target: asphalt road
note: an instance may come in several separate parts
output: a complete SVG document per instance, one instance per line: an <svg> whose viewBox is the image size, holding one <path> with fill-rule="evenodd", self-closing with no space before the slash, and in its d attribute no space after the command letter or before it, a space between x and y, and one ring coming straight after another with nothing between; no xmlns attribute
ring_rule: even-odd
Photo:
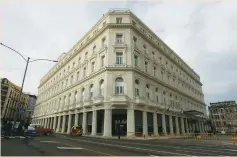
<svg viewBox="0 0 237 157"><path fill-rule="evenodd" d="M144 140L106 139L99 138L83 137L73 138L62 135L58 135L54 137L37 137L30 139L2 139L2 152L1 156L68 156L219 156L217 155L226 156L237 156L237 146L227 142L215 141L206 141L184 140Z"/></svg>

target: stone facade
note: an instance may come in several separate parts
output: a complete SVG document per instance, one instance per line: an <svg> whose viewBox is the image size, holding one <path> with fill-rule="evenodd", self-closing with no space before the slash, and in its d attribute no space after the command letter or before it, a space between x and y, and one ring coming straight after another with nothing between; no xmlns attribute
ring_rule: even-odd
<svg viewBox="0 0 237 157"><path fill-rule="evenodd" d="M194 110L199 112L206 116L207 114L202 91L202 84L198 75L172 50L129 10L111 10L105 14L91 30L67 53L62 54L59 58L59 62L41 79L38 94L37 104L34 111L33 122L42 124L48 127L54 128L56 132L69 133L72 125L77 124L82 125L85 134L109 136L115 135L118 128L120 128L123 135L128 136L138 135L179 134L183 134L191 132L197 129L203 132L207 130L203 123L205 118L201 118L193 124L190 120L192 116L183 114L185 111Z"/></svg>

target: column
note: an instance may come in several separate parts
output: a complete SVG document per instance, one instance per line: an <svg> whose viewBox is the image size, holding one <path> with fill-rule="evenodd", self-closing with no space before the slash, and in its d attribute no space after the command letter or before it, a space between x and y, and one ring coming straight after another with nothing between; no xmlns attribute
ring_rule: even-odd
<svg viewBox="0 0 237 157"><path fill-rule="evenodd" d="M69 114L68 123L67 134L70 134L71 129L71 125L72 121L71 123L72 119L72 114Z"/></svg>
<svg viewBox="0 0 237 157"><path fill-rule="evenodd" d="M56 122L57 118L58 117L54 116L53 126L53 130L56 130Z"/></svg>
<svg viewBox="0 0 237 157"><path fill-rule="evenodd" d="M189 132L189 126L187 118L185 118L185 122L186 126L185 124L186 128L188 134Z"/></svg>
<svg viewBox="0 0 237 157"><path fill-rule="evenodd" d="M85 135L87 132L87 112L83 112L83 120L82 124L83 132Z"/></svg>
<svg viewBox="0 0 237 157"><path fill-rule="evenodd" d="M157 113L153 113L153 126L154 132L154 136L157 136L158 134L158 130L157 117Z"/></svg>
<svg viewBox="0 0 237 157"><path fill-rule="evenodd" d="M104 114L104 135L102 136L108 137L112 137L112 109L105 109Z"/></svg>
<svg viewBox="0 0 237 157"><path fill-rule="evenodd" d="M178 121L178 117L176 115L175 120L176 130L176 134L179 135L180 133L179 125Z"/></svg>
<svg viewBox="0 0 237 157"><path fill-rule="evenodd" d="M44 127L47 128L47 124L48 120L46 117L45 120Z"/></svg>
<svg viewBox="0 0 237 157"><path fill-rule="evenodd" d="M182 134L185 134L184 122L184 118L182 116L181 119L181 126Z"/></svg>
<svg viewBox="0 0 237 157"><path fill-rule="evenodd" d="M162 114L162 127L164 135L167 135L166 126L165 114Z"/></svg>
<svg viewBox="0 0 237 157"><path fill-rule="evenodd" d="M92 117L93 115L92 120L92 130L91 135L95 136L97 133L97 110L93 110L93 114Z"/></svg>
<svg viewBox="0 0 237 157"><path fill-rule="evenodd" d="M148 136L148 131L147 118L147 112L145 111L143 111L143 136L146 135L144 136Z"/></svg>
<svg viewBox="0 0 237 157"><path fill-rule="evenodd" d="M173 124L172 115L169 115L169 119L170 129L170 134L172 135L174 133L173 128Z"/></svg>
<svg viewBox="0 0 237 157"><path fill-rule="evenodd" d="M61 131L60 130L61 120L61 116L58 116L58 120L56 133L57 132Z"/></svg>
<svg viewBox="0 0 237 157"><path fill-rule="evenodd" d="M131 137L134 133L135 135L135 115L134 111L135 113L134 109L127 109L127 136L129 137L130 136Z"/></svg>
<svg viewBox="0 0 237 157"><path fill-rule="evenodd" d="M54 117L51 117L51 121L50 125L51 123L50 128L53 129L54 119Z"/></svg>
<svg viewBox="0 0 237 157"><path fill-rule="evenodd" d="M75 116L75 125L78 125L78 121L79 113L76 113Z"/></svg>
<svg viewBox="0 0 237 157"><path fill-rule="evenodd" d="M62 130L61 131L63 134L65 131L65 125L66 119L66 115L63 115Z"/></svg>

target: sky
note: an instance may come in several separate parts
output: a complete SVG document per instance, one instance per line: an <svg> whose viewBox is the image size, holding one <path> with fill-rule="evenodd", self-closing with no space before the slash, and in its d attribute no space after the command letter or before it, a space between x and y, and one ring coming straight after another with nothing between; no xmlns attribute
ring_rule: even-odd
<svg viewBox="0 0 237 157"><path fill-rule="evenodd" d="M237 2L231 1L211 1L207 2L201 1L156 1L120 1L104 1L106 2L93 1L65 0L29 1L4 0L0 2L0 26L1 34L0 38L1 42L13 48L21 53L26 57L35 58L44 58L56 60L64 52L68 52L71 47L110 9L129 9L135 14L192 68L198 73L201 79L205 102L208 106L210 102L234 100L237 101L237 22ZM0 45L0 78L5 77L16 84L21 85L22 80L26 63L21 57L12 51L5 48ZM37 89L40 80L55 63L43 61L29 63L24 88L24 92L29 92L32 94L37 94Z"/></svg>

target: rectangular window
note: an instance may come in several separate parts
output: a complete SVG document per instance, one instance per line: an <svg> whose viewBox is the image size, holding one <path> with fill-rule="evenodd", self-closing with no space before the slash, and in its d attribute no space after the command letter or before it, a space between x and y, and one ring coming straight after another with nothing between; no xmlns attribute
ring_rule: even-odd
<svg viewBox="0 0 237 157"><path fill-rule="evenodd" d="M121 95L123 94L123 86L116 86L116 94Z"/></svg>
<svg viewBox="0 0 237 157"><path fill-rule="evenodd" d="M79 75L80 73L78 70L77 75L77 80L79 80L79 76L81 75Z"/></svg>
<svg viewBox="0 0 237 157"><path fill-rule="evenodd" d="M135 88L135 96L138 97L139 97L139 89L137 88Z"/></svg>
<svg viewBox="0 0 237 157"><path fill-rule="evenodd" d="M145 72L148 72L148 63L149 62L145 61Z"/></svg>
<svg viewBox="0 0 237 157"><path fill-rule="evenodd" d="M135 66L138 66L138 56L134 55L134 58Z"/></svg>
<svg viewBox="0 0 237 157"><path fill-rule="evenodd" d="M101 59L101 67L104 67L105 63L105 56L102 56Z"/></svg>
<svg viewBox="0 0 237 157"><path fill-rule="evenodd" d="M83 73L83 77L87 76L86 75L86 67L84 67Z"/></svg>
<svg viewBox="0 0 237 157"><path fill-rule="evenodd" d="M116 64L123 64L123 53L118 52L120 53L118 53L117 51L116 56Z"/></svg>
<svg viewBox="0 0 237 157"><path fill-rule="evenodd" d="M116 22L117 24L121 24L122 22L122 18L116 18Z"/></svg>
<svg viewBox="0 0 237 157"><path fill-rule="evenodd" d="M116 43L122 43L122 41L123 35L121 34L116 34Z"/></svg>
<svg viewBox="0 0 237 157"><path fill-rule="evenodd" d="M103 37L101 41L102 47L104 47L106 39L105 37L104 38Z"/></svg>
<svg viewBox="0 0 237 157"><path fill-rule="evenodd" d="M156 67L154 67L153 70L153 76L156 76Z"/></svg>
<svg viewBox="0 0 237 157"><path fill-rule="evenodd" d="M156 96L156 102L159 103L159 98L160 97Z"/></svg>
<svg viewBox="0 0 237 157"><path fill-rule="evenodd" d="M95 62L92 62L91 67L91 71L94 72L95 68Z"/></svg>
<svg viewBox="0 0 237 157"><path fill-rule="evenodd" d="M71 78L71 83L72 85L74 80L72 79L74 79L72 75Z"/></svg>
<svg viewBox="0 0 237 157"><path fill-rule="evenodd" d="M147 99L150 99L150 96L149 92L146 92Z"/></svg>
<svg viewBox="0 0 237 157"><path fill-rule="evenodd" d="M93 46L93 52L97 51L96 50L96 46L97 45Z"/></svg>

